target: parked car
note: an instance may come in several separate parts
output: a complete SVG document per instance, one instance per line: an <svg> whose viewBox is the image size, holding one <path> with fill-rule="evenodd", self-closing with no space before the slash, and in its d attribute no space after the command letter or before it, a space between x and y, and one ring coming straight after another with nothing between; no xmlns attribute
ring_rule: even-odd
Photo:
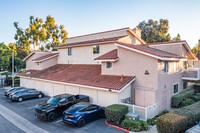
<svg viewBox="0 0 200 133"><path fill-rule="evenodd" d="M26 89L24 90L20 90L10 94L9 99L13 101L15 101L22 102L23 100L35 98L42 98L44 95L44 93L40 91L38 91L34 89Z"/></svg>
<svg viewBox="0 0 200 133"><path fill-rule="evenodd" d="M87 123L91 121L93 121L100 118L105 117L104 112L105 112L105 108L103 107L101 107L97 105L86 102L83 102L76 104L72 106L65 111L64 110L63 117L63 122L69 124L76 126L82 127Z"/></svg>
<svg viewBox="0 0 200 133"><path fill-rule="evenodd" d="M46 119L51 122L52 121L56 120L55 119L63 114L63 110L64 111L71 106L79 102L89 102L89 97L84 95L76 95L64 94L60 94L62 95L58 95L51 98L46 102L36 105L35 112L35 116L39 118Z"/></svg>
<svg viewBox="0 0 200 133"><path fill-rule="evenodd" d="M15 87L13 88L12 88L8 90L5 91L5 96L9 97L10 94L20 90L26 89L28 88L22 87Z"/></svg>

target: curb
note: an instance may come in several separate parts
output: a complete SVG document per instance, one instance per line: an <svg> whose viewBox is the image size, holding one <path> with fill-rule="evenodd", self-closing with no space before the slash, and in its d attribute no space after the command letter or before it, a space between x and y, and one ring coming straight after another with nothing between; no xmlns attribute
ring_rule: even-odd
<svg viewBox="0 0 200 133"><path fill-rule="evenodd" d="M117 126L112 125L107 123L107 120L105 120L105 123L106 125L117 129L127 133L130 133L130 131L119 127Z"/></svg>

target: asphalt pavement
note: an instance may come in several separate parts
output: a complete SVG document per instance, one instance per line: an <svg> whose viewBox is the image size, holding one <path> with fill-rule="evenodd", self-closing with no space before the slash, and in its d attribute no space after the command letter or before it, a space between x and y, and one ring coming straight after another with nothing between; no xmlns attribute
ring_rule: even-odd
<svg viewBox="0 0 200 133"><path fill-rule="evenodd" d="M39 119L34 116L34 109L36 105L47 100L50 97L47 97L39 99L33 99L24 101L19 103L20 102L14 102L10 101L7 97L4 96L4 91L6 90L0 90L0 109L1 107L0 116L0 132L19 133L27 132L28 130L31 132L37 132L37 131L57 133L67 133L65 132L74 133L123 133L123 132L108 126L103 122L105 122L105 118L100 119L89 123L83 127L82 128L69 126L64 123L63 122L61 118L61 117L57 119L53 122L44 121Z"/></svg>

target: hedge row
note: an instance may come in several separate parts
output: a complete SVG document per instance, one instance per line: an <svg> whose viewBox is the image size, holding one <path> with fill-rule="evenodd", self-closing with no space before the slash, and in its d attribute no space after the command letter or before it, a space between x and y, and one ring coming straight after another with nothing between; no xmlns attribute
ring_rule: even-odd
<svg viewBox="0 0 200 133"><path fill-rule="evenodd" d="M172 97L171 104L172 107L176 108L180 106L182 101L193 96L195 92L195 90L193 89L188 89L190 90L186 90Z"/></svg>
<svg viewBox="0 0 200 133"><path fill-rule="evenodd" d="M145 131L149 129L149 127L147 123L143 121L137 120L130 120L126 119L122 121L121 126L121 127L130 131L136 131L134 132L144 131L145 129Z"/></svg>
<svg viewBox="0 0 200 133"><path fill-rule="evenodd" d="M187 117L188 121L188 127L190 127L194 125L200 121L200 102L197 102L193 104L185 107L174 110L173 113L183 116Z"/></svg>
<svg viewBox="0 0 200 133"><path fill-rule="evenodd" d="M108 106L105 111L105 115L106 117L108 122L111 123L115 125L119 125L121 122L125 117L125 116L128 112L128 106L124 105L117 104L113 104L113 105Z"/></svg>
<svg viewBox="0 0 200 133"><path fill-rule="evenodd" d="M168 113L166 114L165 114L161 116L156 119L156 127L158 132L161 133L177 133L181 131L185 130L187 123L187 118L173 113Z"/></svg>
<svg viewBox="0 0 200 133"><path fill-rule="evenodd" d="M193 89L194 88L196 93L200 93L200 84L198 83L197 83L193 85Z"/></svg>

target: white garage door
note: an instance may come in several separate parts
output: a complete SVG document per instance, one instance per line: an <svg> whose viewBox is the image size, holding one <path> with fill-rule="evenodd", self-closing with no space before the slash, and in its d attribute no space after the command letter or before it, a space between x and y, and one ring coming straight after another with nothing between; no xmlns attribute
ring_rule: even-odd
<svg viewBox="0 0 200 133"><path fill-rule="evenodd" d="M53 95L65 94L63 93L67 92L65 90L65 85L58 84L54 84L54 86L52 87L54 87L53 91Z"/></svg>
<svg viewBox="0 0 200 133"><path fill-rule="evenodd" d="M52 96L53 96L53 84L52 83L44 82L44 91L45 95Z"/></svg>
<svg viewBox="0 0 200 133"><path fill-rule="evenodd" d="M74 86L66 85L66 93L75 95L79 94L79 87Z"/></svg>
<svg viewBox="0 0 200 133"><path fill-rule="evenodd" d="M80 94L81 94L89 96L91 104L92 103L97 104L97 90L89 89L84 88L80 88Z"/></svg>
<svg viewBox="0 0 200 133"><path fill-rule="evenodd" d="M20 78L20 86L21 86L25 87L26 83L25 85L26 79Z"/></svg>
<svg viewBox="0 0 200 133"><path fill-rule="evenodd" d="M118 100L117 93L115 93L104 91L98 91L98 105L105 107L112 104L117 104L118 102Z"/></svg>
<svg viewBox="0 0 200 133"><path fill-rule="evenodd" d="M36 89L40 91L44 92L44 83L41 81L36 81Z"/></svg>

